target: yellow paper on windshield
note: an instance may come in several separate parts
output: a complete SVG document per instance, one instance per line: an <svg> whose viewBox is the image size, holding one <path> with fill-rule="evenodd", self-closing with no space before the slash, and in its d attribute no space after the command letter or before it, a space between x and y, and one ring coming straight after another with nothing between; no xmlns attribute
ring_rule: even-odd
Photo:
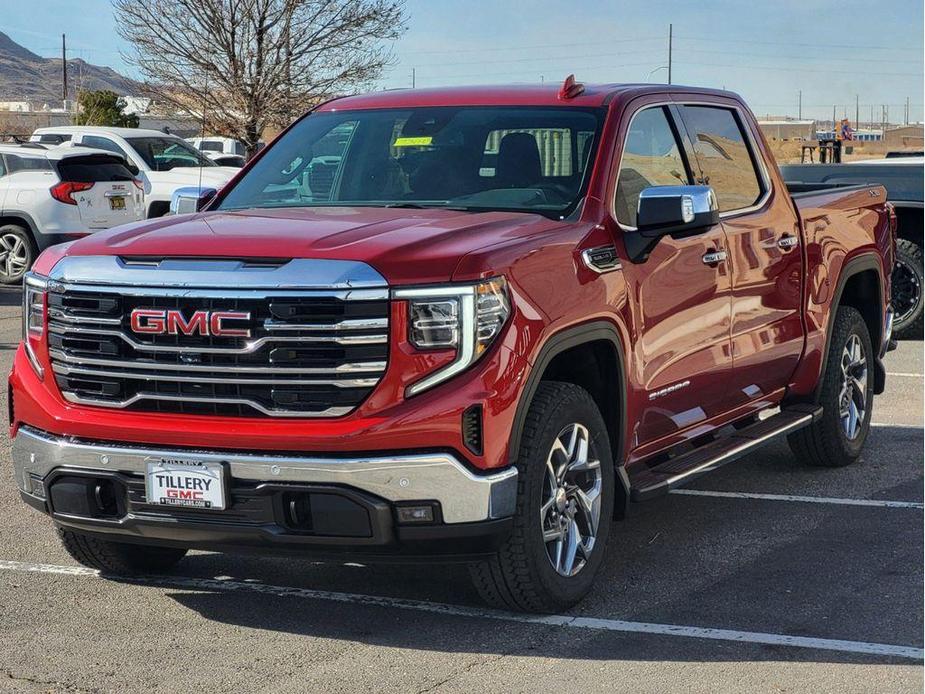
<svg viewBox="0 0 925 694"><path fill-rule="evenodd" d="M427 146L432 144L432 136L422 136L418 137L398 137L392 145L396 147L406 147Z"/></svg>

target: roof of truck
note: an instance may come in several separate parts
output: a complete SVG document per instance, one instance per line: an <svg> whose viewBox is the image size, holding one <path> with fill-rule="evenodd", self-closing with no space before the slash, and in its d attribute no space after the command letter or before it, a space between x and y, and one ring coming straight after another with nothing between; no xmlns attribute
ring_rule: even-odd
<svg viewBox="0 0 925 694"><path fill-rule="evenodd" d="M739 99L738 95L726 91L674 85L648 84L583 84L583 90L578 94L569 98L560 97L563 83L546 83L537 85L499 85L390 90L337 98L320 105L318 111L333 111L351 109L397 108L416 106L555 106L598 107L606 105L617 95L634 96L645 94L678 93L723 96Z"/></svg>
<svg viewBox="0 0 925 694"><path fill-rule="evenodd" d="M154 137L177 136L156 130L148 129L115 127L93 126L78 126L53 126L38 128L34 130L33 134L52 133L68 133L72 134L81 132L113 135L125 138L134 137Z"/></svg>

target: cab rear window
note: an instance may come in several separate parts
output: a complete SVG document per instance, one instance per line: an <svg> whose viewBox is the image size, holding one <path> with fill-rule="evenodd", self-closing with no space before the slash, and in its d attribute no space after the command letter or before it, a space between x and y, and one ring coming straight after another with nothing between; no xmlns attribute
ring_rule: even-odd
<svg viewBox="0 0 925 694"><path fill-rule="evenodd" d="M57 166L59 175L62 181L84 182L129 181L133 179L133 175L121 158L102 155L93 155L69 158L59 161Z"/></svg>

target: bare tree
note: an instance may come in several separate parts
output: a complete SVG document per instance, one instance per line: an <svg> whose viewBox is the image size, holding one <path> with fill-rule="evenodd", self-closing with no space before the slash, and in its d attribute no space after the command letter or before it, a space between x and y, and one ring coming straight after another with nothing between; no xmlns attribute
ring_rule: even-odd
<svg viewBox="0 0 925 694"><path fill-rule="evenodd" d="M199 113L216 132L241 139L252 156L264 127L286 125L298 114L328 97L369 87L392 60L388 44L404 31L404 0L143 0L113 0L119 34L134 47L125 58L140 70L152 95L188 113Z"/></svg>

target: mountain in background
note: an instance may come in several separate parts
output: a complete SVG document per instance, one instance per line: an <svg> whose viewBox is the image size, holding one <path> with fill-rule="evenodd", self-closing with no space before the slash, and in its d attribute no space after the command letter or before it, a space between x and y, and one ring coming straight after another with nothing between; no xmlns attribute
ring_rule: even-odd
<svg viewBox="0 0 925 694"><path fill-rule="evenodd" d="M44 58L35 54L19 44L0 31L0 101L25 101L60 104L62 95L62 72L60 59ZM121 75L109 67L97 66L80 59L69 59L68 64L68 82L69 98L74 99L78 89L96 90L105 89L111 90L120 95L138 94L141 87L138 83Z"/></svg>

